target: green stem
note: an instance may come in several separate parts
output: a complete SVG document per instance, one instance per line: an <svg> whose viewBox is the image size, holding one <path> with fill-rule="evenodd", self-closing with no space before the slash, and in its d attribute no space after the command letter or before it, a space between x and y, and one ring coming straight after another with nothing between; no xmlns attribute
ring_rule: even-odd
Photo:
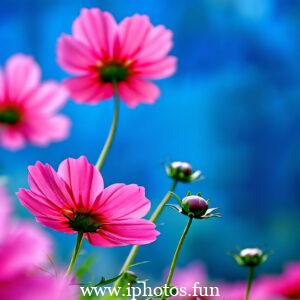
<svg viewBox="0 0 300 300"><path fill-rule="evenodd" d="M120 106L120 100L119 96L116 82L113 82L114 92L114 115L111 127L107 138L104 146L96 164L96 166L100 171L102 167L103 167L104 163L112 144L116 131L118 123L119 118Z"/></svg>
<svg viewBox="0 0 300 300"><path fill-rule="evenodd" d="M170 199L177 185L177 181L175 179L172 183L168 192L163 199L151 216L149 220L155 223L160 215L161 215L163 209L165 205ZM136 245L134 246L133 246L128 256L121 269L120 274L126 272L130 267L134 260L137 255L139 248L140 247ZM122 275L115 283L115 287L118 287L122 279Z"/></svg>
<svg viewBox="0 0 300 300"><path fill-rule="evenodd" d="M245 300L249 300L250 294L251 289L254 277L254 267L249 267L249 273L247 285L246 291Z"/></svg>
<svg viewBox="0 0 300 300"><path fill-rule="evenodd" d="M70 274L72 271L74 266L79 253L82 245L83 237L83 232L78 232L76 244L69 266L67 270L67 274Z"/></svg>
<svg viewBox="0 0 300 300"><path fill-rule="evenodd" d="M174 180L168 192L158 206L151 216L150 219L153 223L155 223L161 214L163 210L165 205L167 204L171 197L177 185L177 181L175 180Z"/></svg>
<svg viewBox="0 0 300 300"><path fill-rule="evenodd" d="M192 224L193 218L189 218L188 222L179 241L175 252L173 258L168 276L166 283L166 286L169 287L171 286L171 282L174 274L175 269L179 255L180 252L185 239L186 239L188 232ZM164 295L162 295L161 300L167 299L167 297L164 293Z"/></svg>

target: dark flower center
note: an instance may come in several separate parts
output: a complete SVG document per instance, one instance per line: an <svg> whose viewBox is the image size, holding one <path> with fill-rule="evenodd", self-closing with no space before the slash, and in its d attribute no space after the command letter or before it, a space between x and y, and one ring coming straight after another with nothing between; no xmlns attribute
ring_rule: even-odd
<svg viewBox="0 0 300 300"><path fill-rule="evenodd" d="M101 78L103 82L117 82L126 80L126 79L128 75L128 70L123 64L117 63L111 63L109 64L104 66L100 68L100 72Z"/></svg>
<svg viewBox="0 0 300 300"><path fill-rule="evenodd" d="M21 119L21 115L19 111L19 110L14 107L10 106L9 106L2 108L0 106L0 123L11 125L14 125L18 123Z"/></svg>
<svg viewBox="0 0 300 300"><path fill-rule="evenodd" d="M66 216L69 220L70 227L74 230L80 232L85 232L83 233L90 232L95 232L100 228L100 224L89 214L81 213L76 213L73 218Z"/></svg>

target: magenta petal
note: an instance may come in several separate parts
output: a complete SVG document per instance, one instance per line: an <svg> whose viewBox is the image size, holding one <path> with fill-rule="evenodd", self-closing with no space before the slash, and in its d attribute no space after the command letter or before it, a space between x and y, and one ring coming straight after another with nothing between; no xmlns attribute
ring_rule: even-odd
<svg viewBox="0 0 300 300"><path fill-rule="evenodd" d="M20 54L16 54L9 59L6 64L5 70L5 74L6 78L9 97L15 101L20 101L24 97L31 91L38 86L40 79L41 75L41 71L39 67L33 59L32 57Z"/></svg>
<svg viewBox="0 0 300 300"><path fill-rule="evenodd" d="M81 103L82 102L90 103L92 104L111 97L113 96L113 89L112 84L108 83L101 83L99 79L95 75L87 76L77 77L64 80L64 84L69 91L72 98L77 101Z"/></svg>
<svg viewBox="0 0 300 300"><path fill-rule="evenodd" d="M26 100L25 104L28 108L36 110L40 113L45 113L49 114L55 112L63 106L67 100L68 94L67 90L60 84L54 81L47 81L39 86L30 97Z"/></svg>
<svg viewBox="0 0 300 300"><path fill-rule="evenodd" d="M90 68L96 65L98 59L91 49L89 49L86 45L70 36L66 35L62 35L58 42L58 51L57 49L58 57L58 64L69 72L78 75L90 73Z"/></svg>
<svg viewBox="0 0 300 300"><path fill-rule="evenodd" d="M25 139L21 132L18 131L17 128L5 128L1 131L0 129L0 144L6 148L11 149L9 150L15 151L24 147L25 145Z"/></svg>
<svg viewBox="0 0 300 300"><path fill-rule="evenodd" d="M140 63L145 63L153 61L161 60L162 58L166 56L171 49L173 45L172 39L173 35L172 31L168 30L164 26L160 25L153 28L145 41L143 46L134 58Z"/></svg>
<svg viewBox="0 0 300 300"><path fill-rule="evenodd" d="M23 225L16 228L9 229L9 239L5 240L5 243L1 243L0 253L1 267L0 280L8 280L12 277L14 277L24 272L24 270L28 272L34 269L38 266L48 261L47 255L51 255L51 245L46 235L35 227L29 224L23 223L21 224Z"/></svg>
<svg viewBox="0 0 300 300"><path fill-rule="evenodd" d="M70 189L71 195L75 202L78 207L89 209L93 204L96 199L103 190L104 186L103 179L100 173L96 167L87 161L86 157L82 156L80 158L76 159L69 158L63 161L60 165L58 171L58 175L66 182Z"/></svg>
<svg viewBox="0 0 300 300"><path fill-rule="evenodd" d="M152 27L148 17L139 15L133 15L135 16L125 18L120 24L118 29L119 35L119 42L121 46L120 49L120 57L129 57L134 58L135 54L141 49L145 40L148 36L151 31Z"/></svg>
<svg viewBox="0 0 300 300"><path fill-rule="evenodd" d="M155 225L151 222L147 220L139 219L131 219L125 220L115 221L109 224L105 224L100 231L102 236L110 239L123 245L133 244L136 245L142 245L151 243L156 240L156 239L159 234L155 229Z"/></svg>
<svg viewBox="0 0 300 300"><path fill-rule="evenodd" d="M103 192L100 199L100 207L98 211L104 218L105 220L109 219L110 220L119 219L140 218L146 215L150 208L150 201L146 198L145 193L145 189L141 187L134 184L129 185L119 184L115 184L106 188Z"/></svg>
<svg viewBox="0 0 300 300"><path fill-rule="evenodd" d="M44 272L40 271L33 274L35 275L25 274L20 276L11 281L5 283L5 285L0 285L0 295L1 299L10 300L69 300L75 300L79 299L80 292L77 285L72 285L72 277L64 275L63 273L59 274L51 274Z"/></svg>
<svg viewBox="0 0 300 300"><path fill-rule="evenodd" d="M131 78L128 82L122 82L118 84L119 92L121 97L126 103L129 107L134 107L138 105L140 103L144 103L151 104L155 102L159 96L160 95L160 91L158 87L154 84L150 82L143 80L135 78Z"/></svg>
<svg viewBox="0 0 300 300"><path fill-rule="evenodd" d="M0 103L4 101L5 99L6 94L5 79L4 75L2 70L0 70Z"/></svg>
<svg viewBox="0 0 300 300"><path fill-rule="evenodd" d="M73 34L75 38L93 50L102 57L112 55L113 51L113 46L115 37L115 33L117 29L117 25L113 17L110 13L102 11L96 8L89 9L83 8L79 17L74 21L73 26Z"/></svg>
<svg viewBox="0 0 300 300"><path fill-rule="evenodd" d="M138 64L135 67L135 71L137 74L137 76L146 79L161 79L169 76L174 74L176 70L177 64L177 58L172 56L168 57L158 61L144 63Z"/></svg>
<svg viewBox="0 0 300 300"><path fill-rule="evenodd" d="M67 206L71 206L73 204L73 200L68 192L67 187L65 183L57 174L50 165L47 164L45 165L39 162L38 162L33 166L28 166L29 174L28 179L31 191L47 200L48 204L54 207L63 208Z"/></svg>
<svg viewBox="0 0 300 300"><path fill-rule="evenodd" d="M130 244L137 245L141 245L148 244L156 240L157 235L159 234L155 229L155 225L151 222L147 220L139 219L133 219L129 220L125 220L116 222L109 224L104 225L102 229L100 229L98 233L88 235L88 239L92 245L108 247L112 247L130 245Z"/></svg>
<svg viewBox="0 0 300 300"><path fill-rule="evenodd" d="M63 140L68 137L71 125L70 120L66 117L61 115L47 116L34 116L32 113L32 119L28 120L24 128L24 133L29 141L34 144L42 146L45 146L54 141L59 141Z"/></svg>

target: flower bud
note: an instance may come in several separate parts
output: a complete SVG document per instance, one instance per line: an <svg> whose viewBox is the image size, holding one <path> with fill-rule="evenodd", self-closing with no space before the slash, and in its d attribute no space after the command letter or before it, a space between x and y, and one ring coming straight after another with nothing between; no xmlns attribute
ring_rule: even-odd
<svg viewBox="0 0 300 300"><path fill-rule="evenodd" d="M183 214L189 215L193 217L198 218L204 216L208 209L208 202L203 198L199 196L193 195L185 197L182 201L182 204Z"/></svg>
<svg viewBox="0 0 300 300"><path fill-rule="evenodd" d="M246 248L242 250L241 250L239 254L238 255L234 255L234 257L238 264L242 266L254 267L258 266L267 260L267 259L269 255L264 253L261 249L257 248Z"/></svg>
<svg viewBox="0 0 300 300"><path fill-rule="evenodd" d="M177 181L186 182L186 183L195 181L201 177L201 171L198 170L194 172L192 167L189 163L185 162L177 161L166 166L166 169L167 175Z"/></svg>

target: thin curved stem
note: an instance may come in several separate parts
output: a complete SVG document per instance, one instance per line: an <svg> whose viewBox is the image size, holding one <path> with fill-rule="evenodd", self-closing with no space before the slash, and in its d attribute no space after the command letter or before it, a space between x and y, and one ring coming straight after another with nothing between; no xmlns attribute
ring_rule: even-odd
<svg viewBox="0 0 300 300"><path fill-rule="evenodd" d="M192 224L193 218L189 218L188 222L179 241L175 252L173 258L170 269L167 279L166 284L167 287L170 287L171 283L173 277L179 254L182 248L182 246L187 236L189 230ZM164 293L164 295L162 295L161 300L167 299L167 297Z"/></svg>
<svg viewBox="0 0 300 300"><path fill-rule="evenodd" d="M245 300L249 300L250 294L251 289L254 277L254 267L249 267L249 272L246 291L245 298Z"/></svg>
<svg viewBox="0 0 300 300"><path fill-rule="evenodd" d="M75 248L73 252L69 266L67 270L67 274L69 274L71 273L73 269L79 253L82 245L83 237L83 232L78 232Z"/></svg>
<svg viewBox="0 0 300 300"><path fill-rule="evenodd" d="M177 185L177 181L175 180L174 180L171 185L169 190L154 212L153 213L150 218L150 220L154 223L156 222L158 218L161 214L165 205L170 199ZM140 246L136 245L134 246L133 246L128 256L121 269L120 274L121 274L127 271L130 267L138 253L139 247ZM115 287L118 287L120 283L122 278L121 276L117 282L116 280Z"/></svg>
<svg viewBox="0 0 300 300"><path fill-rule="evenodd" d="M120 100L119 96L116 82L113 82L114 92L114 115L111 127L107 138L105 144L103 148L96 164L96 166L100 171L103 166L107 156L110 149L116 133L119 118L120 106Z"/></svg>
<svg viewBox="0 0 300 300"><path fill-rule="evenodd" d="M150 219L153 223L155 223L161 214L163 210L165 205L167 204L171 197L177 185L177 181L175 180L174 180L168 192L158 206L151 216Z"/></svg>

